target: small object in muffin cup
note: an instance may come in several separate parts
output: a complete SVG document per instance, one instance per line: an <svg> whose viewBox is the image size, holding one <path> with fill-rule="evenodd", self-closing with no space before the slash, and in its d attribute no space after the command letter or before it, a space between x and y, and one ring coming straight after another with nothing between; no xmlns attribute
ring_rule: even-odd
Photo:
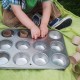
<svg viewBox="0 0 80 80"><path fill-rule="evenodd" d="M27 38L28 36L28 31L24 30L20 30L19 35L21 38Z"/></svg>
<svg viewBox="0 0 80 80"><path fill-rule="evenodd" d="M6 30L2 32L2 35L5 37L11 37L13 34L11 30Z"/></svg>
<svg viewBox="0 0 80 80"><path fill-rule="evenodd" d="M74 37L72 41L73 44L78 45L80 44L80 37L78 36L74 36Z"/></svg>
<svg viewBox="0 0 80 80"><path fill-rule="evenodd" d="M76 49L76 51L80 52L80 45L78 45Z"/></svg>

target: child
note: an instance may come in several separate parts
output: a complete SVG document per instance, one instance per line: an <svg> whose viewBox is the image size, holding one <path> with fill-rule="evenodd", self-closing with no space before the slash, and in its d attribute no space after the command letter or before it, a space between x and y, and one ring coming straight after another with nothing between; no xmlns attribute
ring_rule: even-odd
<svg viewBox="0 0 80 80"><path fill-rule="evenodd" d="M48 32L48 26L47 28L50 17L51 13L51 4L52 4L50 0L3 0L2 3L4 9L3 10L3 23L8 26L13 27L13 26L16 27L20 25L21 24L22 24L29 29L30 29L32 38L36 39L41 36L41 37L45 37ZM32 20L30 18L33 14L34 13L35 15L35 12L39 12L39 11L43 13L41 13L42 15L40 27L36 26ZM58 16L56 17L58 17L62 14L58 14ZM42 5L42 9L38 9L41 8ZM62 24L64 22L63 20Z"/></svg>
<svg viewBox="0 0 80 80"><path fill-rule="evenodd" d="M3 3L3 7L8 10L9 9L10 10L11 8L12 12L12 15L14 12L15 16L14 14L13 17L16 16L15 19L17 16L18 20L16 18L17 23L18 22L20 21L23 25L29 29L30 29L32 37L32 38L37 39L41 34L41 37L44 37L48 32L48 27L47 27L49 20L51 12L51 2L48 0L39 0L41 1L37 0L22 0L20 3L20 0L3 0L3 2L6 2L5 5ZM39 27L36 26L28 16L28 15L23 12L22 9L26 12L28 13L36 6L37 2L42 2L43 11L42 15L43 14L41 23L40 28L39 30ZM3 22L6 24L6 21ZM26 6L26 11L25 9ZM9 4L6 4L7 3ZM24 4L25 3L27 4Z"/></svg>

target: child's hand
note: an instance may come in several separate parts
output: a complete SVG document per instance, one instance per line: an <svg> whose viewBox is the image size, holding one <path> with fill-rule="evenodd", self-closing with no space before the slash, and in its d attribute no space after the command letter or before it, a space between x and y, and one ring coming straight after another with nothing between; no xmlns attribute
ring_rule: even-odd
<svg viewBox="0 0 80 80"><path fill-rule="evenodd" d="M44 25L42 25L41 27L40 25L41 37L45 37L47 35L48 31L48 27Z"/></svg>
<svg viewBox="0 0 80 80"><path fill-rule="evenodd" d="M31 34L32 38L37 39L39 36L40 38L40 29L37 27L32 27L31 30Z"/></svg>

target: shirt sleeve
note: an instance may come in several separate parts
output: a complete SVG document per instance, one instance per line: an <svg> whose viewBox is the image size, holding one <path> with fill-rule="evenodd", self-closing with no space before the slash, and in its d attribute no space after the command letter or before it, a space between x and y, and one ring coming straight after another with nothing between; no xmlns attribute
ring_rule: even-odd
<svg viewBox="0 0 80 80"><path fill-rule="evenodd" d="M8 9L9 5L9 1L7 0L2 0L2 5L4 9Z"/></svg>
<svg viewBox="0 0 80 80"><path fill-rule="evenodd" d="M10 5L11 4L20 5L20 0L9 0Z"/></svg>
<svg viewBox="0 0 80 80"><path fill-rule="evenodd" d="M20 4L20 0L2 0L2 5L4 9L11 9L11 4L21 5Z"/></svg>

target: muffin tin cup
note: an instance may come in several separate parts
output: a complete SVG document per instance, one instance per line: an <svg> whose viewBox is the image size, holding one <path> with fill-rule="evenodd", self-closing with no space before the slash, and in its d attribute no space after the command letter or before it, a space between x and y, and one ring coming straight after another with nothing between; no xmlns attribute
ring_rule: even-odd
<svg viewBox="0 0 80 80"><path fill-rule="evenodd" d="M61 39L61 33L60 33L57 31L51 31L50 33L49 31L49 36L50 38L55 40L60 39Z"/></svg>
<svg viewBox="0 0 80 80"><path fill-rule="evenodd" d="M12 41L8 40L4 40L0 41L0 49L10 49L11 48L13 44Z"/></svg>
<svg viewBox="0 0 80 80"><path fill-rule="evenodd" d="M7 29L7 30L2 31L2 36L5 37L12 37L14 33L12 30Z"/></svg>
<svg viewBox="0 0 80 80"><path fill-rule="evenodd" d="M21 66L27 64L29 61L29 56L26 54L22 52L23 53L19 52L21 53L17 53L14 57L13 60L16 65L20 65Z"/></svg>
<svg viewBox="0 0 80 80"><path fill-rule="evenodd" d="M41 66L45 65L46 63L47 65L48 60L48 56L44 53L39 53L35 55L34 55L32 59L33 59L34 64Z"/></svg>
<svg viewBox="0 0 80 80"><path fill-rule="evenodd" d="M63 51L64 47L62 42L58 41L52 41L50 44L51 50L54 50L58 52Z"/></svg>
<svg viewBox="0 0 80 80"><path fill-rule="evenodd" d="M34 49L38 50L42 50L43 51L47 49L47 43L46 43L42 41L36 41L33 45Z"/></svg>
<svg viewBox="0 0 80 80"><path fill-rule="evenodd" d="M9 54L8 54L5 52L0 52L0 65L4 65L4 64L8 63L8 62L10 58Z"/></svg>
<svg viewBox="0 0 80 80"><path fill-rule="evenodd" d="M63 37L63 36L60 32L56 31L49 31L48 35L45 36L47 37L41 38L36 39L38 40L31 39L30 31L29 31L25 29L12 29L14 30L9 29L7 30L1 30L0 35L1 39L0 37L0 68L3 69L66 69L69 64L69 60Z"/></svg>
<svg viewBox="0 0 80 80"><path fill-rule="evenodd" d="M20 50L25 50L29 49L30 45L29 42L25 41L18 41L16 44L16 48Z"/></svg>
<svg viewBox="0 0 80 80"><path fill-rule="evenodd" d="M68 57L65 55L61 53L54 53L52 56L52 60L53 64L57 65L58 66L64 67L68 66L69 62Z"/></svg>

